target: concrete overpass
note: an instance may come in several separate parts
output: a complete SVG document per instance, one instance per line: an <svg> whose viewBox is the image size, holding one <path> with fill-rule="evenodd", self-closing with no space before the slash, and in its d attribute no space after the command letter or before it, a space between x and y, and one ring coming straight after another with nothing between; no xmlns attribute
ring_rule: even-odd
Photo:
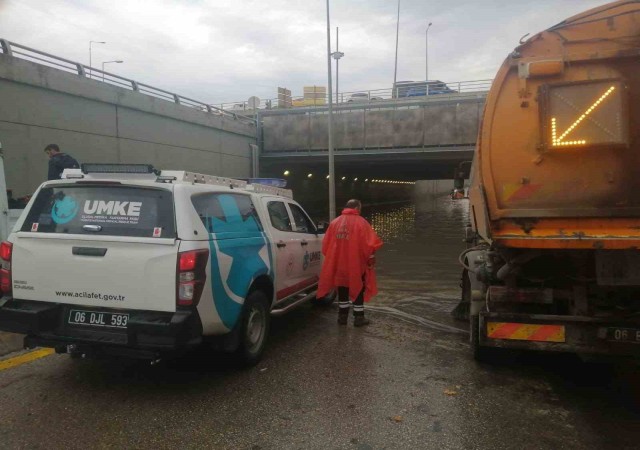
<svg viewBox="0 0 640 450"><path fill-rule="evenodd" d="M318 182L327 175L327 111L323 107L257 111L253 119L208 104L17 44L0 39L0 141L4 148L7 185L17 197L30 194L46 177L47 162L42 151L46 144L55 143L82 162L141 162L154 164L157 168L173 168L244 178L257 174L259 157L261 176L281 176L286 168L291 172L291 187L312 172ZM478 91L414 98L378 100L370 103L340 103L334 115L337 176L351 181L377 178L399 180L450 178L458 162L471 160L486 91ZM384 192L396 187L375 188Z"/></svg>
<svg viewBox="0 0 640 450"><path fill-rule="evenodd" d="M337 177L383 178L401 180L451 178L455 167L461 162L472 159L480 120L487 91L471 92L404 99L375 101L363 104L349 103L337 105L334 114L334 142ZM328 145L327 130L328 116L326 107L262 111L257 114L261 171L263 175L281 176L286 169L293 176L307 176L308 172L324 178L327 173Z"/></svg>

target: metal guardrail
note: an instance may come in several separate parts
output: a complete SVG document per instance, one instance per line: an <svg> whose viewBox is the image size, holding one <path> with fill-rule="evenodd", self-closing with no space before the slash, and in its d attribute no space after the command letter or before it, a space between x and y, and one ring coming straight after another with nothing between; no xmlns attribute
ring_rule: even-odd
<svg viewBox="0 0 640 450"><path fill-rule="evenodd" d="M378 102L417 100L429 98L452 98L477 93L486 92L490 89L493 79L480 80L445 82L434 83L433 92L429 91L428 84L423 93L418 89L414 90L416 95L399 95L394 95L394 88L351 91L343 92L333 95L333 100L335 105L350 104L374 104ZM226 111L243 111L252 112L256 109L264 110L300 108L305 107L322 107L328 104L328 96L316 98L315 102L311 99L306 99L302 96L291 96L292 104L291 108L279 108L278 98L261 100L257 108L251 108L248 101L240 102L217 103L216 106Z"/></svg>
<svg viewBox="0 0 640 450"><path fill-rule="evenodd" d="M0 38L0 54L15 57L74 74L100 82L116 86L147 95L212 114L250 123L256 125L256 120L201 101L196 100L111 73L41 51Z"/></svg>

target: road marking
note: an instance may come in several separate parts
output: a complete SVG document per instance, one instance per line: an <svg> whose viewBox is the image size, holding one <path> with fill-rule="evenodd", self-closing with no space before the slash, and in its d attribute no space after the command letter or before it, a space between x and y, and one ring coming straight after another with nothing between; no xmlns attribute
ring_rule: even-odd
<svg viewBox="0 0 640 450"><path fill-rule="evenodd" d="M48 356L55 353L55 349L47 348L35 350L28 353L4 360L0 360L0 371L8 369L19 366L26 363Z"/></svg>

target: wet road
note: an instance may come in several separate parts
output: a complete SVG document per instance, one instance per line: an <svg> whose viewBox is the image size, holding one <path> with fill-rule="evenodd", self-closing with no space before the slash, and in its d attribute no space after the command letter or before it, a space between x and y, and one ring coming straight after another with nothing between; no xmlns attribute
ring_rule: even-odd
<svg viewBox="0 0 640 450"><path fill-rule="evenodd" d="M202 351L152 367L138 364L70 360L66 355L54 355L0 372L0 447L5 448L138 448L323 449L394 449L398 448L471 449L637 448L640 441L637 371L594 366L565 355L547 356L521 355L498 366L478 365L469 356L465 323L454 322L447 313L457 302L459 274L455 256L462 249L461 230L466 218L466 203L441 198L424 200L415 205L398 205L364 211L387 243L379 255L380 295L372 302L369 314L374 323L366 329L336 326L336 310L307 306L274 321L270 345L262 363L253 369L238 371L219 355Z"/></svg>

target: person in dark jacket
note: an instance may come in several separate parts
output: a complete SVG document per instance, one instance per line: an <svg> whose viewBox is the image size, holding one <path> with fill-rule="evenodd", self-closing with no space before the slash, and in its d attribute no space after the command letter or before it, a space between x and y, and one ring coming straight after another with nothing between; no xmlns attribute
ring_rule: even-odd
<svg viewBox="0 0 640 450"><path fill-rule="evenodd" d="M57 144L50 144L45 147L44 151L49 158L48 175L48 180L53 180L60 179L64 169L79 168L79 164L76 159L69 155L61 152Z"/></svg>

